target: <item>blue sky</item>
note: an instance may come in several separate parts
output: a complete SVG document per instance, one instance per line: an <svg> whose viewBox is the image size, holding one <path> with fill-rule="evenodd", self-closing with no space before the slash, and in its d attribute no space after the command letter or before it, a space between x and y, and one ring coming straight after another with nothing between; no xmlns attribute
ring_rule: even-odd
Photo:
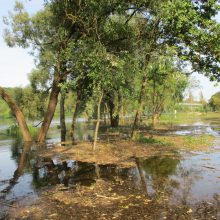
<svg viewBox="0 0 220 220"><path fill-rule="evenodd" d="M28 54L28 50L25 50L21 48L9 48L5 43L3 37L3 29L5 28L2 19L3 16L7 16L8 12L12 10L15 4L15 0L0 0L0 6L1 4L0 11L0 86L10 87L19 86L24 86L28 85L28 75L34 67L33 57ZM194 90L195 95L199 93L200 90L202 91L206 99L210 99L211 95L219 91L220 91L220 84L216 88L215 83L211 82L207 78L200 74L193 74L193 78L194 78L200 81L201 89L195 91ZM43 0L21 0L24 4L25 8L27 9L29 13L33 13L42 8Z"/></svg>

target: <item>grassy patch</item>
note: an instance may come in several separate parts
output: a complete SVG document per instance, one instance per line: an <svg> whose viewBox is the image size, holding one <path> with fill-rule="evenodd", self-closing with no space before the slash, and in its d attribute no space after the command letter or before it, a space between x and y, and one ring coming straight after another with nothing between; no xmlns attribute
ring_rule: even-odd
<svg viewBox="0 0 220 220"><path fill-rule="evenodd" d="M166 146L172 146L179 149L199 150L208 150L212 145L215 139L216 138L210 135L201 135L195 136L187 135L185 136L154 136L154 139L163 143L167 143L168 145Z"/></svg>
<svg viewBox="0 0 220 220"><path fill-rule="evenodd" d="M162 140L152 136L146 137L144 135L140 135L138 138L138 142L143 143L158 145L164 146L168 146L172 145L171 143L165 140Z"/></svg>
<svg viewBox="0 0 220 220"><path fill-rule="evenodd" d="M189 112L187 113L179 113L175 115L173 114L163 114L160 119L160 122L163 123L171 123L175 124L184 123L184 124L187 123L192 123L196 121L200 121L201 119L202 114L200 113L195 112L193 113Z"/></svg>

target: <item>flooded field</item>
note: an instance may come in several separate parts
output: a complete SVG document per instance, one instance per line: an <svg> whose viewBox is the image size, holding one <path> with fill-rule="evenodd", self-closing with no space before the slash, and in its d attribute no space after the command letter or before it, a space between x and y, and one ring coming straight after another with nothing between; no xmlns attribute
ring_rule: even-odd
<svg viewBox="0 0 220 220"><path fill-rule="evenodd" d="M172 207L187 207L186 214L193 212L199 213L198 209L202 207L201 216L207 216L203 219L220 219L220 153L219 149L220 131L220 120L212 119L185 124L181 124L175 125L175 129L168 131L166 135L172 134L179 135L185 135L210 134L216 137L215 143L211 146L208 152L182 151L173 153L172 155L165 155L161 154L156 156L145 158L133 158L135 165L134 167L121 167L114 164L103 164L87 163L73 160L61 161L57 158L41 158L35 153L39 150L36 145L28 146L23 146L22 142L5 135L5 125L0 126L0 218L5 219L10 209L15 206L18 207L33 203L46 191L53 186L63 187L62 190L79 190L77 186L86 187L90 187L102 180L108 185L108 190L115 195L126 196L136 195L136 199L129 202L138 205L137 199L143 197L147 201L157 201L157 204L163 204L162 208L155 206L160 210L158 215L154 215L154 219L165 219L172 214ZM93 125L82 122L78 122L78 139L85 140L93 133ZM48 143L59 141L59 130L55 127L50 132ZM110 219L115 218L111 212L108 217L99 219ZM117 219L123 219L124 214L122 213L115 217ZM185 219L181 216L168 219ZM103 196L108 198L108 194ZM131 219L136 219L131 216Z"/></svg>

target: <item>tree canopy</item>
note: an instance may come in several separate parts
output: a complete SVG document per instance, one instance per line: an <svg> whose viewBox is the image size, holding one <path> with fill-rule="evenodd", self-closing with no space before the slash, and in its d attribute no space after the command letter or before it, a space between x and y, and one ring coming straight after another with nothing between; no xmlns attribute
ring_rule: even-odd
<svg viewBox="0 0 220 220"><path fill-rule="evenodd" d="M184 75L188 74L185 67L195 72L203 73L212 80L220 80L219 69L219 49L220 41L219 37L220 26L215 17L219 10L219 0L202 1L192 0L161 0L157 1L151 0L121 0L106 0L102 1L86 0L46 0L43 9L33 15L28 14L21 3L16 2L14 10L4 20L7 25L5 32L5 41L10 47L17 46L30 49L36 61L36 68L30 76L32 90L41 95L49 94L47 110L44 109L44 118L37 140L41 142L45 140L47 132L54 115L61 91L73 91L76 95L76 103L72 126L73 131L76 117L79 112L84 111L88 102L103 93L103 98L99 106L106 106L111 116L112 126L117 126L119 121L119 114L122 110L126 98L136 99L136 115L133 130L147 102L143 98L151 95L152 89L156 84L157 98L159 93L167 94L166 98L179 100L184 89ZM172 50L171 61L168 66L167 58L169 55ZM163 65L158 64L159 60L163 60ZM174 95L169 97L168 93ZM174 85L177 87L174 92ZM176 80L179 84L174 84Z"/></svg>

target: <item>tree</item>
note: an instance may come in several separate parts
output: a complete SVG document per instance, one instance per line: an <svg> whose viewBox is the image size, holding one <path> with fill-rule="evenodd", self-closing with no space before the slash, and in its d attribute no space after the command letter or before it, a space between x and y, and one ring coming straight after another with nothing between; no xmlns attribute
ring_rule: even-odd
<svg viewBox="0 0 220 220"><path fill-rule="evenodd" d="M183 63L187 63L192 66L192 71L196 71L201 72L213 79L219 79L219 50L219 43L218 34L220 30L220 26L217 21L213 17L217 14L219 7L219 1L215 0L211 1L178 0L174 1L171 1L151 2L151 11L146 6L146 1L142 9L148 15L144 15L148 18L144 22L152 24L151 30L146 33L145 37L149 40L150 50L144 52L150 57L156 50L160 54L166 53L166 47L169 46L176 50L176 55ZM137 111L132 129L131 136L132 136L138 120L139 115L141 114L143 103L142 97L144 93L147 80L144 74L141 86L139 100L139 106ZM145 66L149 64L150 60L149 57L146 61ZM144 17L138 16L139 19Z"/></svg>
<svg viewBox="0 0 220 220"><path fill-rule="evenodd" d="M35 90L29 86L28 86L24 88L15 88L14 91L15 94L14 95L15 102L19 104L18 105L21 110L24 114L26 118L34 122L36 120L41 120L43 116L45 113L46 105L48 100L47 99L48 95L47 91L46 93Z"/></svg>
<svg viewBox="0 0 220 220"><path fill-rule="evenodd" d="M216 21L215 17L219 10L219 1L217 0L204 1L190 0L176 0L175 2L169 1L163 5L165 6L161 8L161 27L163 30L163 41L170 45L175 46L177 53L179 57L182 61L186 61L191 65L192 71L202 73L207 76L212 80L219 80L219 58L219 40L218 35L220 31L220 24Z"/></svg>
<svg viewBox="0 0 220 220"><path fill-rule="evenodd" d="M147 85L147 69L154 55L165 55L168 48L172 47L175 52L174 56L179 58L185 63L190 63L193 71L201 72L207 75L212 79L219 79L219 38L220 26L213 18L217 13L219 6L217 0L204 1L188 0L175 0L177 1L163 0L155 1L151 0L129 1L110 0L97 1L87 0L83 1L77 0L47 0L45 4L45 8L33 16L29 16L20 3L16 3L15 12L10 14L6 22L9 28L6 32L5 38L9 46L13 46L17 45L25 48L30 47L36 57L38 69L46 71L49 84L50 84L50 95L48 103L48 107L37 140L41 142L44 141L56 108L60 91L63 84L72 76L72 80L76 82L77 95L81 102L82 96L86 99L87 90L93 91L94 86L84 89L85 83L93 85L93 80L97 71L94 74L87 77L88 73L94 72L90 70L95 61L85 65L83 62L89 59L85 53L89 53L93 54L97 51L95 47L89 47L91 43L104 49L112 62L124 62L126 52L131 57L137 56L136 60L137 72L142 74L139 92L138 103L137 109L132 131L132 135L136 127L139 118L143 109L143 103ZM106 85L103 89L105 95L109 93L114 95L109 98L112 109L112 116L116 115L116 122L118 121L117 108L115 108L115 100L120 100L121 90L125 77L121 77L117 82L117 86L113 85L113 80L109 88ZM78 55L82 50L84 55L80 57L82 65L78 69L74 62ZM100 66L106 60L100 57ZM73 121L78 111L77 106L73 117ZM115 73L115 69L111 68L113 72L110 74ZM127 77L132 75L128 74Z"/></svg>
<svg viewBox="0 0 220 220"><path fill-rule="evenodd" d="M158 59L151 62L148 71L148 87L146 90L146 96L145 98L146 108L152 116L152 123L154 128L155 123L159 118L162 112L166 110L170 110L178 103L183 100L183 94L188 84L188 80L186 75L176 68L173 58L168 56L165 57L161 56L156 58Z"/></svg>
<svg viewBox="0 0 220 220"><path fill-rule="evenodd" d="M5 39L9 46L13 46L17 45L23 47L23 48L32 47L35 53L38 58L38 65L42 69L46 69L51 77L47 78L52 78L51 89L47 110L45 114L43 122L36 141L42 142L44 141L52 119L54 114L57 103L60 90L58 84L65 80L66 76L66 72L63 69L64 63L61 58L68 44L68 40L67 36L70 34L64 32L61 26L54 25L55 16L49 7L45 7L44 10L38 12L35 16L30 17L28 13L24 11L23 4L16 2L14 14L10 14L8 19L5 20L9 27L5 33Z"/></svg>
<svg viewBox="0 0 220 220"><path fill-rule="evenodd" d="M23 114L15 102L5 91L1 86L0 89L0 95L5 102L7 103L15 117L16 117L18 123L21 130L24 141L29 142L33 141L27 125Z"/></svg>
<svg viewBox="0 0 220 220"><path fill-rule="evenodd" d="M203 105L207 104L206 103L206 101L202 91L200 91L199 96L199 102Z"/></svg>
<svg viewBox="0 0 220 220"><path fill-rule="evenodd" d="M218 92L214 94L209 101L209 105L212 109L214 111L218 111L220 108L220 92Z"/></svg>

